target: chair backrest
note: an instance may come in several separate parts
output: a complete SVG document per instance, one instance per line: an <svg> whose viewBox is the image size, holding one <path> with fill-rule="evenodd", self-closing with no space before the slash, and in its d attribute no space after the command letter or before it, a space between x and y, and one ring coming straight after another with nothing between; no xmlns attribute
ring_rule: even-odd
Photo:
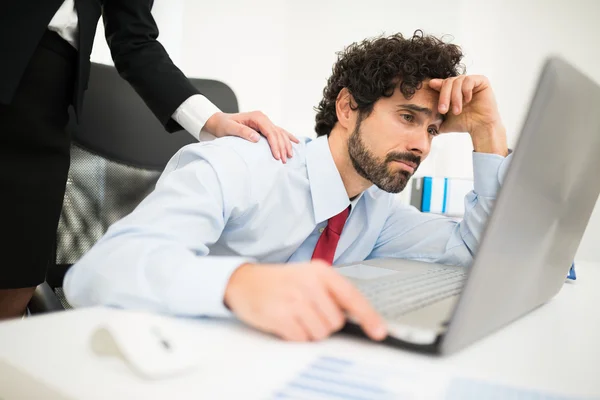
<svg viewBox="0 0 600 400"><path fill-rule="evenodd" d="M194 142L190 134L184 131L179 131L172 134L167 133L163 127L135 91L119 76L114 67L106 65L93 63L91 68L90 79L80 123L76 124L75 119L71 118L69 127L74 143L112 161L141 168L156 170L162 170L172 155L184 145ZM192 84L196 87L218 107L225 112L238 112L238 104L234 92L224 83L212 80L191 79Z"/></svg>
<svg viewBox="0 0 600 400"><path fill-rule="evenodd" d="M74 263L98 241L110 225L131 212L152 190L161 172L172 155L183 146L196 141L189 133L182 131L169 134L131 87L119 76L114 67L92 63L90 79L83 111L78 125L72 115L68 128L73 140L71 151L71 163L64 202L58 229L56 251L56 265L48 270L47 280L51 287L61 286L64 274L69 266ZM193 85L224 112L238 112L238 104L234 92L225 84L214 80L190 79Z"/></svg>

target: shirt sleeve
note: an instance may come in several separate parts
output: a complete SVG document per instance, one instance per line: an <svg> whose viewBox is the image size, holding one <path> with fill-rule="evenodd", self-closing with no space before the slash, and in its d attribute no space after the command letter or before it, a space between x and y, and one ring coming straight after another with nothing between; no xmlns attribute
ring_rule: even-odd
<svg viewBox="0 0 600 400"><path fill-rule="evenodd" d="M465 212L462 220L435 214L423 213L413 207L396 202L391 205L389 214L372 252L368 258L400 258L442 263L452 265L470 265L476 252L502 183L512 155L505 158L499 155L473 152L474 190L465 196Z"/></svg>
<svg viewBox="0 0 600 400"><path fill-rule="evenodd" d="M215 137L209 133L203 130L207 120L213 115L218 112L220 112L220 109L204 96L199 94L196 94L185 100L176 110L171 117L188 132L197 139L203 141L215 139Z"/></svg>
<svg viewBox="0 0 600 400"><path fill-rule="evenodd" d="M209 246L219 240L227 221L241 215L246 208L240 199L248 199L249 187L252 177L245 162L231 149L208 142L186 146L172 158L157 183L155 190L129 215L111 226L99 242L68 271L63 285L67 299L74 306L89 306L100 305L147 310L173 315L192 316L223 316L232 315L223 303L223 296L231 275L241 264L254 261L243 257L209 256Z"/></svg>

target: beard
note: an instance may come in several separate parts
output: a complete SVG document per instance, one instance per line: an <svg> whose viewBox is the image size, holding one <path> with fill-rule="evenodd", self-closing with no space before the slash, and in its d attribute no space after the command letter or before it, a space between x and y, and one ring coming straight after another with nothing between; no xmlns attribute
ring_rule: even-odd
<svg viewBox="0 0 600 400"><path fill-rule="evenodd" d="M360 131L361 121L359 120L355 128L348 141L348 146L349 156L354 168L359 174L382 190L389 193L398 193L403 190L414 173L409 172L401 169L394 171L390 166L391 162L398 161L410 162L416 164L415 173L422 159L410 152L396 152L388 153L383 161L381 160L368 150L362 140Z"/></svg>

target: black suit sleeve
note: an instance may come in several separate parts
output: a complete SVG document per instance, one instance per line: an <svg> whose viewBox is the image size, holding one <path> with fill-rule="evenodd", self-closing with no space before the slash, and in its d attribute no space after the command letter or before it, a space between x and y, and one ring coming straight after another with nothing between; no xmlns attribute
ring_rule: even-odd
<svg viewBox="0 0 600 400"><path fill-rule="evenodd" d="M174 132L183 128L171 118L175 110L189 97L199 93L180 70L175 66L162 45L156 40L159 33L156 23L151 13L153 0L104 0L103 17L106 37L116 68L121 76L128 81L169 132Z"/></svg>

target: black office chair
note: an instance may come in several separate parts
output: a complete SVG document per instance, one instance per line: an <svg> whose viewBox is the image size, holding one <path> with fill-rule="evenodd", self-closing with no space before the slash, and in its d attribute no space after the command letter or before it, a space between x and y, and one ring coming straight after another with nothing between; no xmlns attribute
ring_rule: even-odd
<svg viewBox="0 0 600 400"><path fill-rule="evenodd" d="M110 225L129 213L152 191L157 180L169 159L183 146L196 141L189 133L182 131L168 134L134 90L119 76L114 67L100 64L92 63L89 83L83 112L78 126L72 114L68 128L72 136L71 163L58 231L55 253L56 264L49 267L45 282L37 287L29 306L31 314L62 310L70 307L62 291L62 281L67 270L73 264L98 241ZM238 104L234 92L226 84L213 80L191 79L192 84L224 112L238 112Z"/></svg>

